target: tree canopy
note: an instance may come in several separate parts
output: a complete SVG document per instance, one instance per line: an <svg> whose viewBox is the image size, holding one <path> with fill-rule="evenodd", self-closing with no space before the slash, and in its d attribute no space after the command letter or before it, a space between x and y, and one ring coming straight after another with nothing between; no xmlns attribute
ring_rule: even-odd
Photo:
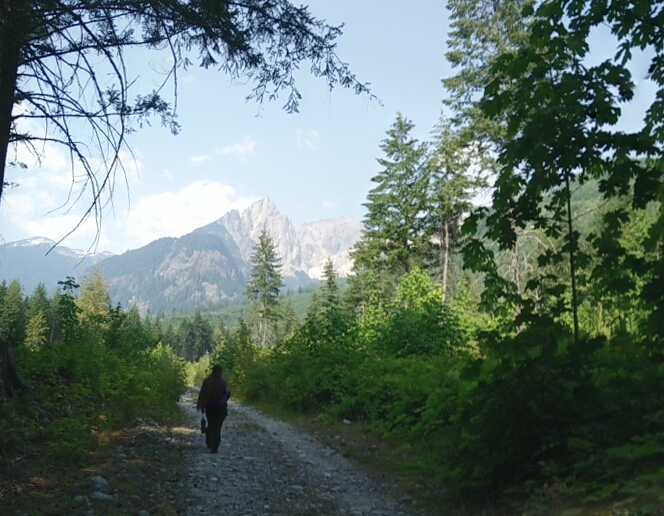
<svg viewBox="0 0 664 516"><path fill-rule="evenodd" d="M248 98L261 102L285 95L284 110L297 112L301 96L295 84L295 73L303 63L308 63L310 73L325 80L330 88L338 85L367 93L367 85L359 82L336 53L336 41L342 32L342 26L333 26L313 17L306 6L297 7L287 0L247 0L240 3L217 0L6 0L0 4L0 203L4 186L8 184L6 164L22 165L9 159L9 149L25 145L39 158L46 142L65 146L70 154L72 165L72 200L89 194L92 200L84 218L93 215L100 225L102 206L110 199L117 173L124 171L120 151L126 148L126 134L154 115L174 133L179 129L176 118L178 72L192 65L220 70L233 78L243 78L253 85ZM163 84L151 91L135 91L135 73L125 60L125 53L136 47L169 52L172 64L163 77ZM170 84L172 95L165 94Z"/></svg>
<svg viewBox="0 0 664 516"><path fill-rule="evenodd" d="M274 242L267 229L263 227L253 250L250 260L252 268L245 293L247 297L253 301L252 314L257 320L256 324L258 339L263 347L272 342L274 335L274 323L280 318L279 303L279 296L281 289L284 285L281 270L281 265Z"/></svg>

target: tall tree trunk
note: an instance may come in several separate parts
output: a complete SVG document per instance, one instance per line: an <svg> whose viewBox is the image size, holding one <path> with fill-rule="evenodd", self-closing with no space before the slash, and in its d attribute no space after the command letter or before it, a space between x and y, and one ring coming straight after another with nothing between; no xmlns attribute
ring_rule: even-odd
<svg viewBox="0 0 664 516"><path fill-rule="evenodd" d="M448 279L449 257L450 246L449 225L449 221L445 220L443 228L443 246L444 250L443 255L443 275L442 279L443 297L443 303L447 305L447 285Z"/></svg>
<svg viewBox="0 0 664 516"><path fill-rule="evenodd" d="M265 299L262 302L262 312L260 315L261 319L261 323L259 329L261 336L261 344L262 348L266 348L267 330L267 309Z"/></svg>
<svg viewBox="0 0 664 516"><path fill-rule="evenodd" d="M23 23L28 2L19 0L4 0L0 5L1 12L0 17L0 203L1 205L5 181L6 164L12 128L12 113L15 101L15 92L23 32L28 26ZM15 362L12 347L9 341L0 338L0 396L11 397L15 392L27 388L18 373Z"/></svg>
<svg viewBox="0 0 664 516"><path fill-rule="evenodd" d="M514 243L514 244L511 250L511 266L512 278L517 290L517 293L521 294L521 283L520 266L518 252L518 238Z"/></svg>
<svg viewBox="0 0 664 516"><path fill-rule="evenodd" d="M0 204L2 199L5 182L6 164L12 129L12 113L15 102L15 92L23 32L29 27L24 22L27 4L26 0L4 0L0 8L2 11L0 20Z"/></svg>
<svg viewBox="0 0 664 516"><path fill-rule="evenodd" d="M565 181L567 201L567 216L569 247L569 259L571 279L573 317L574 331L574 340L578 345L579 337L578 304L576 281L575 246L576 240L573 234L573 225L571 207L571 194L569 174L565 174Z"/></svg>
<svg viewBox="0 0 664 516"><path fill-rule="evenodd" d="M25 390L27 387L21 379L18 373L14 358L12 346L6 339L0 339L0 396L7 397L12 397L15 392Z"/></svg>

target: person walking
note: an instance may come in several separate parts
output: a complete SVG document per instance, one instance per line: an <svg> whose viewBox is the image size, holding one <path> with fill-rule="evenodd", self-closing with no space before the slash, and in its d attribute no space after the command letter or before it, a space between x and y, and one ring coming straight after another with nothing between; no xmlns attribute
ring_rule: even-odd
<svg viewBox="0 0 664 516"><path fill-rule="evenodd" d="M227 402L231 395L226 381L223 375L223 367L219 364L215 364L211 373L203 382L200 390L196 408L202 412L207 418L206 437L206 444L211 453L217 453L220 444L221 436L221 430L223 423L227 416Z"/></svg>

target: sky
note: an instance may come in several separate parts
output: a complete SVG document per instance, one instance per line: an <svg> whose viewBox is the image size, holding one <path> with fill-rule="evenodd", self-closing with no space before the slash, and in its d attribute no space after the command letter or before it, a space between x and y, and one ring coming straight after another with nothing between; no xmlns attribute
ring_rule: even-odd
<svg viewBox="0 0 664 516"><path fill-rule="evenodd" d="M371 178L381 170L375 159L381 156L380 143L399 111L415 123L414 136L426 141L440 116L444 91L440 80L452 73L444 57L448 26L444 0L310 0L310 12L334 25L345 23L344 32L338 42L338 54L362 82L369 82L380 103L341 87L329 91L323 79L312 78L304 65L297 79L302 98L299 114L287 114L282 108L285 98L260 105L245 101L252 84L231 80L221 72L191 67L179 76L177 109L181 132L175 136L161 126L144 127L129 137L132 154L125 155L126 176L116 179L112 204L106 206L96 250L119 253L140 247L160 237L178 237L219 218L232 208L242 210L258 199L269 196L282 214L289 216L296 225L339 216L361 220L366 212L362 204L372 186ZM31 156L20 156L29 166L27 170L9 169L7 180L18 183L18 187L7 189L0 210L0 243L39 236L62 242L67 247L86 250L95 245L96 226L92 219L67 236L77 226L85 202L70 203L71 170L68 158L62 149L47 147L39 164ZM161 77L154 71L163 68L165 55L142 52L126 55L138 89L151 90Z"/></svg>
<svg viewBox="0 0 664 516"><path fill-rule="evenodd" d="M241 80L233 81L221 72L193 67L179 74L177 111L182 130L175 136L161 126L144 127L128 138L132 154L125 154L126 174L116 179L112 202L104 209L99 240L94 219L77 228L85 202L71 203L71 163L62 149L47 147L39 163L29 155L17 156L30 167L26 170L9 169L7 179L20 185L6 190L0 209L0 244L38 236L49 238L71 248L119 253L145 245L160 237L179 237L222 217L230 209L243 209L267 195L296 225L339 216L362 220L366 210L362 205L373 184L370 179L379 172L380 144L399 111L415 123L414 137L427 141L440 117L444 92L441 79L454 73L444 58L448 29L448 14L443 0L309 0L311 13L333 25L346 24L338 43L338 54L362 82L369 82L380 103L341 87L330 91L323 80L310 77L304 64L297 79L302 98L299 114L287 114L282 108L285 98L262 104L244 101L252 86ZM130 53L126 57L137 91L147 92L164 79L155 71L167 68L166 55L146 51ZM648 58L637 58L633 72L636 83L635 105L624 113L623 128L634 129L640 122L655 90L645 79ZM593 38L591 55L599 59L610 56L615 48L601 27Z"/></svg>

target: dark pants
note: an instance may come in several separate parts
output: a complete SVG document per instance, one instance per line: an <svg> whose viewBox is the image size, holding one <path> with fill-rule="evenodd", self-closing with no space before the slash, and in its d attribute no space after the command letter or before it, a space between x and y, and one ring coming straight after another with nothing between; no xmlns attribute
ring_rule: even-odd
<svg viewBox="0 0 664 516"><path fill-rule="evenodd" d="M224 421L227 416L227 404L213 404L205 407L205 411L207 420L206 439L206 444L214 453L218 450L221 438L221 429Z"/></svg>

